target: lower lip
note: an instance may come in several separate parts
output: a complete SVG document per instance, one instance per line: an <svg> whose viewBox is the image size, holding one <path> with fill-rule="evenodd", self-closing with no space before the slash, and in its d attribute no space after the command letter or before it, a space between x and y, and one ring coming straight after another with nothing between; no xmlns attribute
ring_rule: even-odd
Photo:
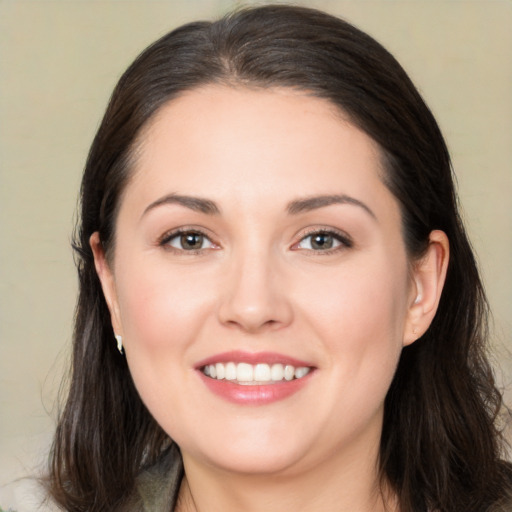
<svg viewBox="0 0 512 512"><path fill-rule="evenodd" d="M241 405L264 405L286 399L301 390L307 384L313 372L312 371L302 378L289 381L281 381L273 384L263 385L242 385L232 381L213 379L204 375L200 370L199 374L205 384L213 393L230 402Z"/></svg>

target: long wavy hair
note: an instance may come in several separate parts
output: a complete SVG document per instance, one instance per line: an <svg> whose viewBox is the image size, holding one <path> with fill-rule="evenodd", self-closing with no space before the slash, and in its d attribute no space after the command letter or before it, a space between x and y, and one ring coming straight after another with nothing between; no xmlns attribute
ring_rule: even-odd
<svg viewBox="0 0 512 512"><path fill-rule="evenodd" d="M477 266L459 215L449 153L435 119L399 63L374 39L346 22L314 9L273 5L237 11L217 21L191 23L174 30L146 49L125 72L115 89L88 156L81 188L81 209L74 240L79 281L69 393L58 423L51 455L48 487L55 502L68 511L114 511L132 490L136 475L172 442L146 409L135 389L125 358L117 352L107 307L95 269L88 238L97 230L108 258L115 248L115 221L121 198L130 176L141 130L162 106L185 91L207 84L263 88L288 87L329 100L379 145L386 170L384 181L401 206L404 240L411 261L423 255L431 230L440 229L449 237L451 253L448 272L437 315L421 339L404 349L386 400L379 461L382 480L397 494L402 512L479 512L498 509L510 493L511 469L503 459L503 440L495 423L502 404L487 357L487 305Z"/></svg>

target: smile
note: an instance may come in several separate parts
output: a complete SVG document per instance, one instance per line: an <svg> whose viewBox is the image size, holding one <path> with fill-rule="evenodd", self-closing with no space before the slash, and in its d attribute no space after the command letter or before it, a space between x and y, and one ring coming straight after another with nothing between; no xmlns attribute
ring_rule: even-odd
<svg viewBox="0 0 512 512"><path fill-rule="evenodd" d="M208 390L222 399L240 406L260 406L284 400L298 393L312 381L318 369L308 361L296 359L287 355L270 352L251 353L246 351L230 351L221 354L217 354L199 362L195 368L200 379Z"/></svg>
<svg viewBox="0 0 512 512"><path fill-rule="evenodd" d="M231 361L226 363L217 362L219 363L205 365L201 370L205 376L218 380L224 380L243 385L264 385L303 378L311 371L311 367L301 366L296 367L289 364L284 365L280 363L270 365L266 363L251 364L242 362L236 363Z"/></svg>

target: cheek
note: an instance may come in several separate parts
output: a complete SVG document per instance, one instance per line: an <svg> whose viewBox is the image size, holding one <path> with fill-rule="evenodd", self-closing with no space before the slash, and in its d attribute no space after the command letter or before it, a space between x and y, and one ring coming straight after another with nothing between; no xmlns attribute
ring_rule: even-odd
<svg viewBox="0 0 512 512"><path fill-rule="evenodd" d="M380 414L401 353L406 307L407 276L387 267L387 272L381 272L382 266L364 265L365 270L344 273L339 280L334 280L329 287L329 297L316 303L316 325L327 348L330 388L336 391L328 398L325 408L333 412L330 421L333 436L340 425L345 425L348 431L358 432Z"/></svg>
<svg viewBox="0 0 512 512"><path fill-rule="evenodd" d="M123 276L123 281L117 285L121 319L128 349L132 343L135 349L139 348L150 351L173 350L193 342L209 303L208 297L205 293L206 283L197 272L193 272L185 267L170 272L164 263L153 261L151 265L142 261L127 265L126 270L118 273Z"/></svg>
<svg viewBox="0 0 512 512"><path fill-rule="evenodd" d="M194 349L206 321L207 312L211 311L211 299L205 291L206 277L183 268L170 272L167 264L153 260L152 264L140 262L124 263L126 271L118 274L123 276L123 281L118 283L118 297L125 340L125 351L128 364L136 387L143 401L149 410L168 433L180 432L181 424L176 418L183 417L195 399L193 393L188 393L186 397L175 391L181 389L190 389L193 374L190 370L195 362L193 355ZM177 410L181 414L173 414Z"/></svg>
<svg viewBox="0 0 512 512"><path fill-rule="evenodd" d="M404 329L407 312L408 281L406 259L402 257L403 263L399 257L391 258L385 255L378 257L374 255L366 260L359 260L356 265L348 265L317 280L315 286L321 293L310 294L311 286L304 286L302 293L302 308L310 324L327 347L328 364L337 372L337 378L345 385L361 382L362 387L380 380L382 386L388 385L393 375L402 347Z"/></svg>
<svg viewBox="0 0 512 512"><path fill-rule="evenodd" d="M363 337L371 330L375 329L386 337L396 334L403 325L407 309L407 268L405 262L391 263L383 255L379 258L372 256L350 265L342 266L314 279L311 283L306 282L301 293L303 301L307 308L314 311L321 324L336 332L341 339L348 335L352 337L358 333Z"/></svg>

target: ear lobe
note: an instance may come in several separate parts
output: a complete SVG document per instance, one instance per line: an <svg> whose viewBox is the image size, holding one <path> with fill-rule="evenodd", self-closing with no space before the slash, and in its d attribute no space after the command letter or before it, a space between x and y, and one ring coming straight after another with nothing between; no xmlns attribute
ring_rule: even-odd
<svg viewBox="0 0 512 512"><path fill-rule="evenodd" d="M114 277L106 258L104 249L99 236L99 232L94 232L89 239L89 243L93 253L96 272L100 280L104 296L110 313L112 326L115 334L122 334L122 331L116 290Z"/></svg>
<svg viewBox="0 0 512 512"><path fill-rule="evenodd" d="M449 260L449 240L445 233L439 230L435 230L430 233L427 251L414 265L413 274L413 283L410 302L404 334L403 344L408 345L412 343L426 332L436 314L444 284Z"/></svg>

